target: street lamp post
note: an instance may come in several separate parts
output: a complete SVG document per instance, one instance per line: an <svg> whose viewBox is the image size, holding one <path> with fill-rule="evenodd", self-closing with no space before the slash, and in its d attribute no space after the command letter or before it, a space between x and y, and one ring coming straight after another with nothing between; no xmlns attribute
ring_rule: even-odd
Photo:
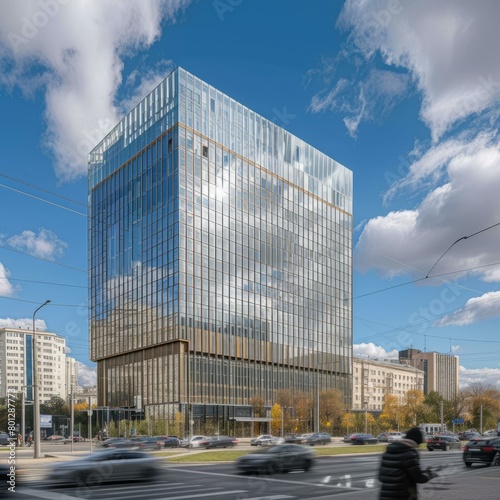
<svg viewBox="0 0 500 500"><path fill-rule="evenodd" d="M51 300L46 300L43 304L36 309L33 314L33 331L32 342L33 360L32 364L33 366L33 378L34 400L34 420L33 424L34 430L34 458L40 458L41 437L40 432L40 408L39 385L37 354L37 347L35 323L35 317L37 312L43 307L51 302Z"/></svg>

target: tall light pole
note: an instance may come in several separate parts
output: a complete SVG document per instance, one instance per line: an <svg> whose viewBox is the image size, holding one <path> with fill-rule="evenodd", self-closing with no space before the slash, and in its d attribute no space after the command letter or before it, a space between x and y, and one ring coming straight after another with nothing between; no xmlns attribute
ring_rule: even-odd
<svg viewBox="0 0 500 500"><path fill-rule="evenodd" d="M34 420L33 424L34 430L34 458L40 458L41 437L40 432L40 407L39 386L39 382L37 356L37 347L35 323L35 317L37 312L43 307L51 302L51 300L46 300L43 304L36 309L33 314L33 326L32 347L33 363L32 361L33 369L33 379L34 401Z"/></svg>

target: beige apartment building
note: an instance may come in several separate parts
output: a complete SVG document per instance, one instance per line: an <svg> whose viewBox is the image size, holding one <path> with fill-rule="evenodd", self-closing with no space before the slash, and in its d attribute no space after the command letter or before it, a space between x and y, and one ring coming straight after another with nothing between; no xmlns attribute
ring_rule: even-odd
<svg viewBox="0 0 500 500"><path fill-rule="evenodd" d="M408 349L399 352L399 359L401 363L406 363L423 371L424 373L424 384L423 389L425 396L434 391L438 393L445 399L450 400L455 399L458 393L459 381L459 360L458 356L434 352L425 352L415 349Z"/></svg>
<svg viewBox="0 0 500 500"><path fill-rule="evenodd" d="M397 396L402 403L406 394L409 390L416 389L423 391L424 381L424 372L421 370L412 366L401 364L396 360L382 360L353 356L353 410L381 411L384 403L384 398L388 394Z"/></svg>
<svg viewBox="0 0 500 500"><path fill-rule="evenodd" d="M33 352L32 347L33 331L29 329L0 327L0 397L6 397L8 387L17 393L25 391L27 399L32 399L33 367ZM40 392L40 402L48 402L53 395L66 398L68 393L67 373L75 375L76 371L76 363L70 363L67 367L66 346L66 340L55 333L37 330L36 334L37 346L37 367L39 376Z"/></svg>

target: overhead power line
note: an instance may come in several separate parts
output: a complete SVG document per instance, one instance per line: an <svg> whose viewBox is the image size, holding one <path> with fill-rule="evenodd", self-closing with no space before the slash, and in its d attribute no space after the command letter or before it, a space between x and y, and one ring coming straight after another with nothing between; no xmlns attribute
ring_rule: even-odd
<svg viewBox="0 0 500 500"><path fill-rule="evenodd" d="M75 204L87 207L87 204L66 197L50 191L44 189L33 185L21 180L12 177L2 173L0 173L0 176L21 184L25 185L34 189L44 192L53 196Z"/></svg>
<svg viewBox="0 0 500 500"><path fill-rule="evenodd" d="M434 264L428 272L425 278L429 278L431 273L434 268L439 262L448 252L452 247L460 241L467 239L469 239L481 233L500 225L500 222L499 222L476 232L467 236L464 236L456 240L439 258Z"/></svg>

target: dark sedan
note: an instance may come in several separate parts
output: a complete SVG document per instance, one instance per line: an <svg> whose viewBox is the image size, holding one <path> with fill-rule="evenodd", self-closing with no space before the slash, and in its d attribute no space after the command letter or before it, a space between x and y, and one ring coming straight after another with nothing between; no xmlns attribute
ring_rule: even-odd
<svg viewBox="0 0 500 500"><path fill-rule="evenodd" d="M232 447L239 443L236 438L225 436L213 436L199 442L199 447L208 449L219 448L223 448Z"/></svg>
<svg viewBox="0 0 500 500"><path fill-rule="evenodd" d="M55 464L49 473L48 478L51 483L66 484L71 484L79 486L97 486L104 483L139 480L152 480L159 474L158 461L149 455L138 451L109 449L100 451L80 459Z"/></svg>
<svg viewBox="0 0 500 500"><path fill-rule="evenodd" d="M261 449L256 452L245 455L236 459L236 466L239 471L245 473L252 472L273 474L272 473L286 472L297 469L307 471L310 469L314 462L314 453L310 448L305 446L285 443L286 444L275 445Z"/></svg>
<svg viewBox="0 0 500 500"><path fill-rule="evenodd" d="M306 442L307 436L301 435L286 435L284 438L284 442L290 444L302 444Z"/></svg>
<svg viewBox="0 0 500 500"><path fill-rule="evenodd" d="M468 442L465 446L463 454L463 461L467 467L471 467L473 463L476 463L488 465L494 464L495 465L500 465L499 461L500 447L500 437L485 437L483 438L475 439Z"/></svg>
<svg viewBox="0 0 500 500"><path fill-rule="evenodd" d="M127 438L109 438L101 443L103 447L108 448L129 448L134 446L134 442L131 439Z"/></svg>
<svg viewBox="0 0 500 500"><path fill-rule="evenodd" d="M447 451L451 449L461 449L461 443L458 437L452 436L448 436L435 436L431 439L426 442L427 450L432 451L436 449L440 449L444 451Z"/></svg>
<svg viewBox="0 0 500 500"><path fill-rule="evenodd" d="M308 436L305 442L305 444L312 446L316 445L317 444L322 444L324 445L331 442L331 435L327 433L315 433L309 436Z"/></svg>
<svg viewBox="0 0 500 500"><path fill-rule="evenodd" d="M378 439L374 436L370 434L357 433L351 435L351 443L354 445L378 444Z"/></svg>

